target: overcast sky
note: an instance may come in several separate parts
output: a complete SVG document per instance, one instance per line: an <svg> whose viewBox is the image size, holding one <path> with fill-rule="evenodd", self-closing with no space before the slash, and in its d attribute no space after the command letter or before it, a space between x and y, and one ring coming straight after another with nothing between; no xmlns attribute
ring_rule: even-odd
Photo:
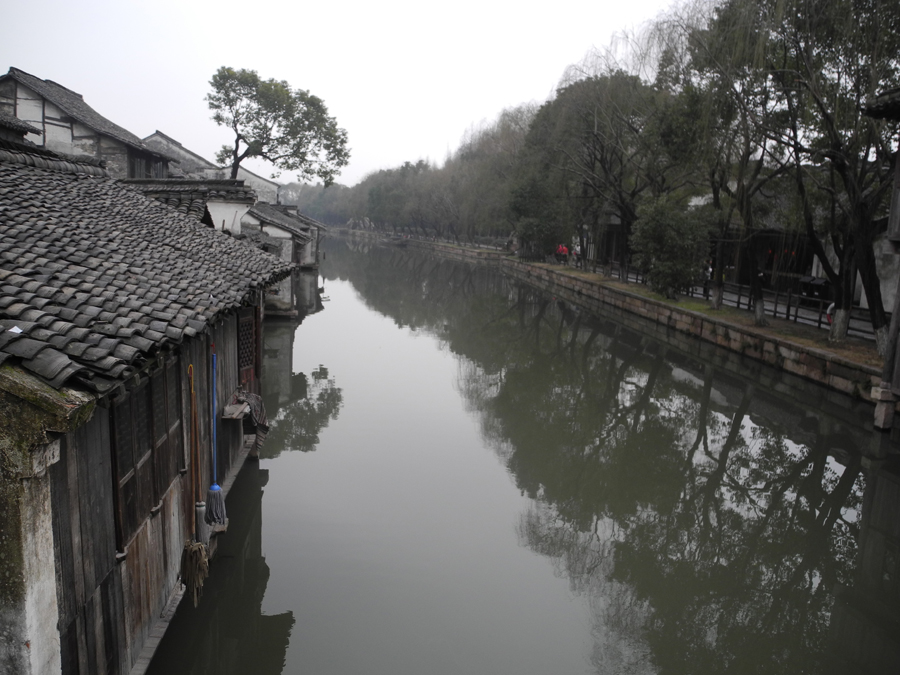
<svg viewBox="0 0 900 675"><path fill-rule="evenodd" d="M494 119L502 109L530 101L542 102L550 95L568 65L579 62L592 47L606 47L614 33L634 28L667 7L671 0L558 0L530 3L488 0L457 0L439 5L417 0L309 2L170 0L4 0L3 38L0 42L0 73L12 66L77 91L98 113L143 138L158 129L211 160L219 147L231 141L228 131L212 122L204 97L212 74L222 65L257 70L261 77L285 80L322 98L341 127L347 129L352 156L337 182L352 186L370 172L423 158L441 164L471 126ZM273 167L257 162L246 167L269 177ZM279 180L286 182L295 177L284 172Z"/></svg>

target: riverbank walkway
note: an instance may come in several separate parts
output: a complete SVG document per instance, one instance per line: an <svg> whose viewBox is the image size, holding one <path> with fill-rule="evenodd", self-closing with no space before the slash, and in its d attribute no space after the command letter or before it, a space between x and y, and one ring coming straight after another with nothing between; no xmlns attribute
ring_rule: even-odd
<svg viewBox="0 0 900 675"><path fill-rule="evenodd" d="M808 305L795 296L766 292L766 315L768 326L756 327L748 290L735 284L725 283L723 306L717 310L711 308L709 299L704 297L703 286L695 286L675 300L670 300L651 291L639 274L631 272L626 282L618 274L608 275L601 272L584 271L570 266L550 265L559 269L559 273L593 278L596 282L646 296L658 302L703 313L722 321L745 327L752 327L759 332L783 340L816 347L868 367L882 368L883 359L878 355L871 326L861 327L865 319L857 307L852 314L850 334L845 341L838 343L829 342L829 327L822 303Z"/></svg>

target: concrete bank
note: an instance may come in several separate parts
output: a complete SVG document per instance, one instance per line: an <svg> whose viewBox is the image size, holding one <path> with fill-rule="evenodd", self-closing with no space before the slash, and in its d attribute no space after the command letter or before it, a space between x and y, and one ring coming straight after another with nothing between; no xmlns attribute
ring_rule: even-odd
<svg viewBox="0 0 900 675"><path fill-rule="evenodd" d="M872 388L881 382L881 369L857 363L830 352L801 344L699 312L688 310L613 286L601 277L589 277L566 268L523 262L497 250L469 248L438 242L410 239L394 242L410 248L431 252L453 260L496 264L509 276L601 316L611 308L615 308L619 317L633 315L667 330L686 334L847 395L872 402ZM332 229L335 234L385 240L385 236L374 233Z"/></svg>

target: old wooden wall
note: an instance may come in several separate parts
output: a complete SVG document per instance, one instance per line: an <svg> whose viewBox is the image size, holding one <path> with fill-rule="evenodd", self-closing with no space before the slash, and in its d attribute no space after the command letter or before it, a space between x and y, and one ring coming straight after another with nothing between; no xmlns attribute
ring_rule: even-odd
<svg viewBox="0 0 900 675"><path fill-rule="evenodd" d="M115 530L113 518L114 502L108 410L98 407L89 422L61 440L60 460L50 467L55 557L57 561L57 588L62 672L88 673L119 672L126 641L123 609L124 603L122 581L116 565Z"/></svg>
<svg viewBox="0 0 900 675"><path fill-rule="evenodd" d="M204 500L213 478L212 425L215 419L217 434L217 481L222 483L240 459L243 442L242 422L222 419L222 413L240 383L238 314L231 314L205 335L181 344L177 366L181 396L180 411L184 458L177 465L183 468L168 485L159 484L158 501L136 530L116 528L119 483L112 411L99 405L90 421L61 440L60 460L50 468L53 533L58 589L60 649L63 673L128 673L139 656L153 626L177 585L183 544L194 535L194 500ZM191 452L191 398L196 402L198 458L192 470ZM213 416L211 356L214 344L217 357L215 411ZM189 374L193 372L193 396Z"/></svg>
<svg viewBox="0 0 900 675"><path fill-rule="evenodd" d="M226 405L230 403L233 394L240 384L240 377L238 365L238 317L230 314L227 319L218 324L212 332L217 355L216 409L217 457L217 480L221 483L234 465L243 445L243 429L240 421L222 420L222 413Z"/></svg>

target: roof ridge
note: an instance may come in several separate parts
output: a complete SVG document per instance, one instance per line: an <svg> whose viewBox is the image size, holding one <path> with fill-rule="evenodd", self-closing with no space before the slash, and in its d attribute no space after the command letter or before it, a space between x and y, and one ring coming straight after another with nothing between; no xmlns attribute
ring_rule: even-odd
<svg viewBox="0 0 900 675"><path fill-rule="evenodd" d="M152 139L153 136L157 134L176 145L180 151L184 152L190 155L195 159L205 164L207 170L219 170L223 169L213 162L185 146L177 140L157 129L154 133L149 135L142 139L142 142L149 147L153 147L152 140L149 144L147 139ZM178 158L171 157L170 159L180 164L182 160ZM161 150L154 150L157 152L164 152Z"/></svg>
<svg viewBox="0 0 900 675"><path fill-rule="evenodd" d="M53 103L69 116L100 133L149 154L169 158L163 153L149 147L135 134L113 122L99 113L86 102L81 94L51 80L38 77L18 68L11 66L7 74L0 77L11 77L24 86L33 89L35 93Z"/></svg>
<svg viewBox="0 0 900 675"><path fill-rule="evenodd" d="M11 66L10 68L10 72L15 71L19 73L45 82L61 88L76 96L77 96L83 100L83 95L55 81L45 78L41 78L25 71L22 69Z"/></svg>

